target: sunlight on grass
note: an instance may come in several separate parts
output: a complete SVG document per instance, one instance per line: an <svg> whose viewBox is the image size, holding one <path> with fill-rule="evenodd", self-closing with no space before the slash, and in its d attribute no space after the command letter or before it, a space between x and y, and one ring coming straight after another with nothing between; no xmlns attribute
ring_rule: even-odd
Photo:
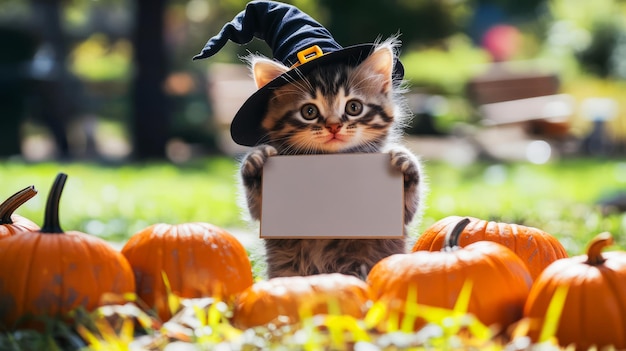
<svg viewBox="0 0 626 351"><path fill-rule="evenodd" d="M0 197L5 198L26 186L33 185L41 192L16 212L41 225L46 194L56 174L61 170L70 176L61 205L61 225L67 230L76 230L99 236L111 241L124 241L134 233L152 224L159 223L175 224L195 221L208 222L224 228L239 228L247 232L249 226L242 218L242 209L238 206L237 165L234 159L226 157L215 157L180 166L165 163L131 164L112 166L83 163L57 164L53 163L31 164L16 162L0 162ZM427 175L430 191L425 200L425 212L420 225L412 228L411 235L416 236L423 229L449 215L469 216L537 227L558 237L570 254L582 253L586 244L595 233L606 231L614 233L619 247L626 247L626 215L618 213L603 216L596 203L601 197L626 191L626 162L588 159L584 160L567 160L544 165L533 165L524 163L498 164L475 164L460 168L437 162L426 162L424 168Z"/></svg>
<svg viewBox="0 0 626 351"><path fill-rule="evenodd" d="M152 224L165 223L208 222L224 228L245 226L237 202L237 185L235 181L236 166L233 160L225 158L217 158L184 167L178 167L165 163L139 165L105 166L86 164L56 164L48 163L32 165L17 163L0 163L0 181L3 185L0 197L5 196L19 184L34 185L41 193L21 207L18 212L36 223L42 223L46 194L57 172L61 170L69 175L66 190L60 206L61 225L68 230L76 230L99 236L112 241L124 241L134 233Z"/></svg>

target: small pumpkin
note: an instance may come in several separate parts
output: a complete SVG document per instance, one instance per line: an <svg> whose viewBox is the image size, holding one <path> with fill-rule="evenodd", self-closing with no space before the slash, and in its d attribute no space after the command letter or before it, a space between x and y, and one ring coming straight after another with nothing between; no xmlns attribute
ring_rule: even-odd
<svg viewBox="0 0 626 351"><path fill-rule="evenodd" d="M40 230L23 232L0 240L0 324L7 328L31 327L37 324L27 320L27 316L63 317L78 306L91 310L101 305L103 295L107 293L121 294L134 292L134 279L130 266L124 257L104 240L78 231L64 232L60 226L58 213L60 197L68 175L61 173L56 178L48 196L43 225Z"/></svg>
<svg viewBox="0 0 626 351"><path fill-rule="evenodd" d="M264 325L271 323L281 325L297 323L302 315L311 315L328 314L330 305L334 303L339 313L359 318L364 317L369 296L367 283L356 277L337 273L328 273L318 275L304 276L279 277L257 282L253 285L239 294L236 300L232 320L234 326L243 329Z"/></svg>
<svg viewBox="0 0 626 351"><path fill-rule="evenodd" d="M609 233L603 233L596 236L589 245L586 254L556 261L547 267L533 284L524 309L524 316L534 322L529 335L534 341L538 341L548 308L558 288L567 289L555 334L561 346L575 345L576 350L587 350L594 346L599 350L611 345L616 349L626 349L626 252L622 251L601 252L604 248L612 244L613 240Z"/></svg>
<svg viewBox="0 0 626 351"><path fill-rule="evenodd" d="M227 299L249 287L253 282L251 263L243 246L234 236L223 229L208 223L197 222L174 225L161 223L152 225L134 234L120 251L128 260L135 274L137 293L138 297L150 307L155 309L162 321L168 320L172 314L168 300L168 290L165 279L169 284L170 292L179 297L194 298L215 296L220 298Z"/></svg>
<svg viewBox="0 0 626 351"><path fill-rule="evenodd" d="M506 246L517 254L526 264L534 280L543 269L555 260L568 257L567 252L559 241L553 236L537 228L519 225L489 221L466 216L471 222L465 227L459 238L458 244L462 247L474 242L486 240L496 242ZM434 251L442 250L446 233L460 221L463 217L455 216L449 216L433 224L420 235L414 245L412 251L419 251L423 250Z"/></svg>
<svg viewBox="0 0 626 351"><path fill-rule="evenodd" d="M462 219L447 233L444 248L440 251L420 251L404 254L396 254L379 261L372 269L367 278L373 300L385 302L393 313L398 313L400 322L404 317L405 303L412 289L415 294L417 304L449 309L453 308L465 283L469 281L472 285L467 312L473 314L484 324L504 328L521 318L523 306L531 286L532 280L527 268L520 258L508 248L500 244L488 241L481 241L470 244L462 248L458 246L459 236L471 219ZM420 329L426 322L418 317L413 328Z"/></svg>
<svg viewBox="0 0 626 351"><path fill-rule="evenodd" d="M29 186L19 191L8 198L4 202L0 204L0 239L13 235L20 232L38 230L39 226L30 220L13 212L15 212L20 206L37 194L34 186Z"/></svg>

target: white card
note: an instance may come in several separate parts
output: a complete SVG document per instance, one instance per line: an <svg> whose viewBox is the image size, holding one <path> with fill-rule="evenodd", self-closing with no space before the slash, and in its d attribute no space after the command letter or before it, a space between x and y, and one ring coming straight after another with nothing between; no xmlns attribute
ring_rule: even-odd
<svg viewBox="0 0 626 351"><path fill-rule="evenodd" d="M398 238L403 236L404 226L403 175L391 167L389 154L377 153L375 154L342 154L320 155L276 156L268 158L263 170L262 199L260 234L261 238Z"/></svg>

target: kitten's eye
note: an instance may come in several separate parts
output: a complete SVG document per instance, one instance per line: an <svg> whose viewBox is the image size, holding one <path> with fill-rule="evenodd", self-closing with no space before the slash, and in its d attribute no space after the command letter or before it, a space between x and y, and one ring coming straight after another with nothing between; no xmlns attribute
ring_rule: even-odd
<svg viewBox="0 0 626 351"><path fill-rule="evenodd" d="M301 113L304 119L308 120L312 120L317 118L319 115L319 111L317 107L313 104L305 104L301 109Z"/></svg>
<svg viewBox="0 0 626 351"><path fill-rule="evenodd" d="M349 101L348 101L345 108L345 112L349 115L353 116L357 116L360 115L363 110L363 104L358 100L351 100Z"/></svg>

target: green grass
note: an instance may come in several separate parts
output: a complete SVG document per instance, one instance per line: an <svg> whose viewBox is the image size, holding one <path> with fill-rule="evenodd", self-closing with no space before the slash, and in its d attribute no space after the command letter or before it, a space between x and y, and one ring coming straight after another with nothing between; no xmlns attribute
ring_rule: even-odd
<svg viewBox="0 0 626 351"><path fill-rule="evenodd" d="M64 172L69 176L60 204L61 224L65 231L76 230L99 236L111 241L122 242L134 233L151 224L162 222L174 224L195 221L206 221L225 228L244 229L248 226L241 218L241 211L237 204L237 164L233 158L216 157L181 166L166 163L130 164L115 166L81 163L52 163L30 164L18 162L0 162L0 200L32 184L41 192L19 209L18 213L42 225L46 195L57 173ZM424 166L430 188L422 221L411 230L413 238L435 221L451 215L469 216L538 227L558 237L571 255L581 254L592 237L603 231L610 231L616 240L615 250L626 247L626 214L602 215L596 203L601 197L626 190L626 162L614 160L576 159L541 165L522 163L478 163L463 168L437 162L426 162ZM149 330L143 338L165 341L168 332L193 336L169 340L189 340L201 349L210 349L224 343L234 342L244 349L261 344L268 348L293 349L314 349L318 346L357 342L374 345L385 350L401 349L408 341L417 350L449 348L466 342L478 349L505 350L484 326L448 311L430 311L425 315L434 320L431 329L414 333L373 334L366 322L377 316L375 307L362 322L344 316L313 317L297 329L281 329L235 330L221 314L211 317L198 315L216 313L209 307L207 311L195 309L197 328L175 324ZM19 350L47 349L52 350L77 349L86 345L74 329L61 323L54 323L55 327L45 334L26 330L0 334L0 349ZM130 315L111 328L102 317L90 316L87 321L88 330L78 326L80 335L89 342L91 350L128 350L128 342L135 336ZM457 331L462 327L474 333L469 339L459 339ZM345 339L344 331L349 331L348 335L361 335L360 339ZM544 349L558 349L550 345L545 345Z"/></svg>
<svg viewBox="0 0 626 351"><path fill-rule="evenodd" d="M182 167L166 163L155 163L139 165L107 166L80 163L60 164L49 163L39 164L5 163L0 165L0 198L5 198L23 187L34 184L39 193L16 212L41 225L43 221L43 211L47 194L57 173L63 172L69 175L60 203L60 220L64 231L75 230L100 236L110 241L124 241L136 232L152 224L164 222L172 224L196 221L203 221L226 227L240 227L244 225L236 201L235 162L227 158L216 158Z"/></svg>
<svg viewBox="0 0 626 351"><path fill-rule="evenodd" d="M626 247L626 215L620 214L602 215L597 201L603 197L626 191L626 162L591 159L577 159L542 165L523 163L499 164L477 164L464 168L456 168L436 163L427 163L426 170L430 179L431 190L426 202L428 207L425 213L421 229L444 217L452 214L470 216L510 223L517 223L539 228L558 237L571 255L583 253L587 243L592 237L601 232L608 231L614 235L618 247Z"/></svg>
<svg viewBox="0 0 626 351"><path fill-rule="evenodd" d="M63 172L69 175L60 204L61 224L64 230L76 230L95 235L111 241L123 242L134 233L152 224L161 222L173 224L195 221L209 222L225 228L247 229L248 225L242 219L238 201L236 160L228 157L214 157L179 167L168 163L131 164L112 166L84 163L48 163L32 164L17 162L0 162L0 200L25 187L33 184L40 192L16 212L42 225L46 195L57 173ZM615 235L617 247L626 247L626 214L602 215L596 203L600 198L626 189L626 162L614 160L576 159L541 165L522 163L480 163L465 167L454 167L444 163L428 161L424 164L430 190L425 201L426 207L421 224L414 226L411 232L414 236L436 221L450 215L470 216L537 227L558 237L571 255L582 253L589 239L599 232L608 231Z"/></svg>

